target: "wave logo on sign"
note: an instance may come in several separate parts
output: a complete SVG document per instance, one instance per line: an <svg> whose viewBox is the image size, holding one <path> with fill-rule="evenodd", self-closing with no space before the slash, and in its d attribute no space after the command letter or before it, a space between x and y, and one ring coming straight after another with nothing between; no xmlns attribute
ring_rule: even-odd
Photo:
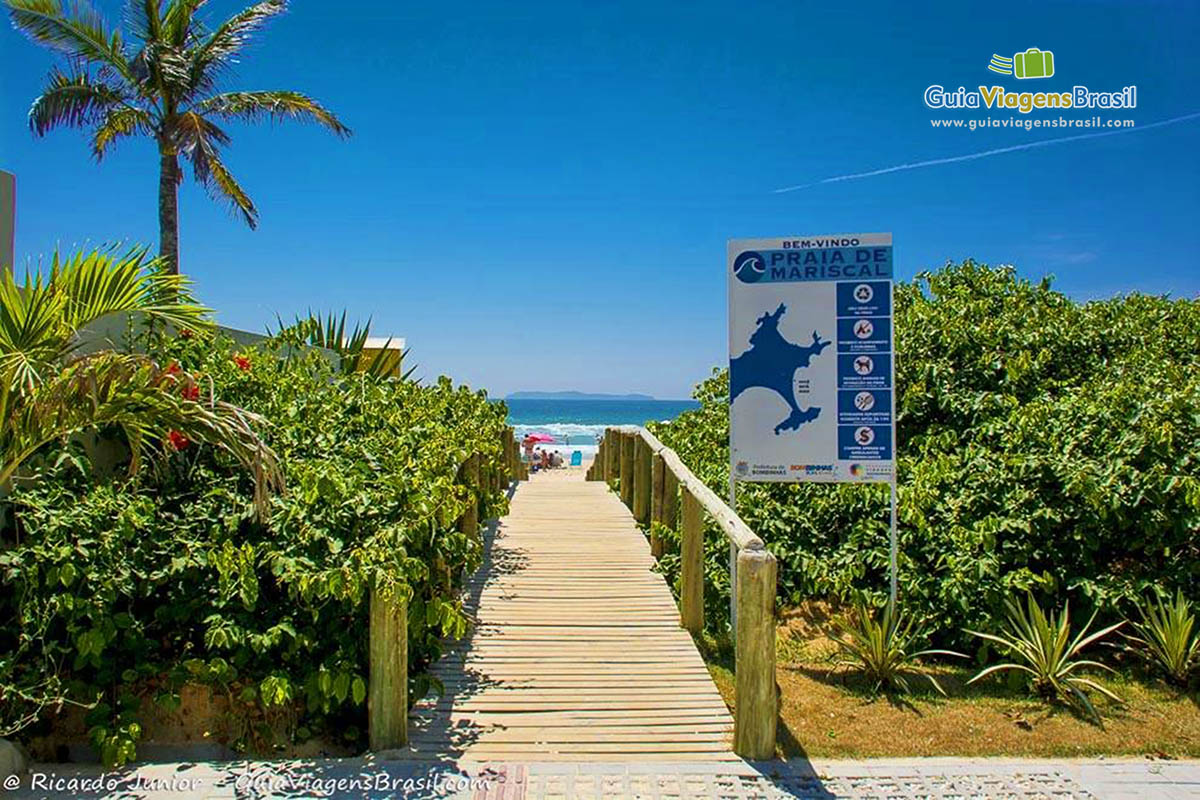
<svg viewBox="0 0 1200 800"><path fill-rule="evenodd" d="M733 271L740 281L747 283L756 283L765 275L765 260L760 253L753 251L745 251L737 256L733 265Z"/></svg>

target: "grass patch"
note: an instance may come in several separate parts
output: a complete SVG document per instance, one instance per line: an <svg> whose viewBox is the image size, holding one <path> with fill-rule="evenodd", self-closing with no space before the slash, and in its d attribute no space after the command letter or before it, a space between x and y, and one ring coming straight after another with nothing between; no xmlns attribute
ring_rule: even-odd
<svg viewBox="0 0 1200 800"><path fill-rule="evenodd" d="M1200 691L1180 692L1130 666L1115 675L1091 675L1123 699L1120 705L1095 697L1102 724L1097 725L1069 707L1032 698L1023 689L999 678L965 686L978 667L938 663L928 666L949 695L944 698L926 684L910 681L914 691L909 694L874 694L866 682L831 664L836 645L829 638L834 613L824 604L810 604L785 614L777 630L777 681L782 695L777 747L781 755L833 758L945 756L1075 757L1105 755L1172 757L1200 757ZM728 641L706 638L698 643L724 700L732 709L734 689L732 650Z"/></svg>

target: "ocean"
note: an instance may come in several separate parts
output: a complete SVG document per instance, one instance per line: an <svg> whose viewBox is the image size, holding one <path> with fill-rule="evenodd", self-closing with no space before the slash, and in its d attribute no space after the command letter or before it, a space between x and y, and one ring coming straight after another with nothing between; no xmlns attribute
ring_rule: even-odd
<svg viewBox="0 0 1200 800"><path fill-rule="evenodd" d="M508 421L514 428L518 442L528 433L544 433L555 437L555 443L543 446L550 450L557 450L565 454L579 449L587 458L596 452L598 440L606 427L614 425L642 425L650 421L661 421L673 419L686 410L697 408L699 403L689 400L592 400L513 399L504 401L509 410Z"/></svg>

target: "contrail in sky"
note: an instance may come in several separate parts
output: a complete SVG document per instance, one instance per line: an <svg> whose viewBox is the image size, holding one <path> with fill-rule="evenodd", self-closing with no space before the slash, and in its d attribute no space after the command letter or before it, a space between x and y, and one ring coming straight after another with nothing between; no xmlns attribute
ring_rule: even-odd
<svg viewBox="0 0 1200 800"><path fill-rule="evenodd" d="M896 172L979 159L1001 154L1074 141L1126 134L1172 125L1200 118L1200 111L1183 115L1135 127L1081 134L1028 142L1016 145L961 155L928 160L891 166L870 171L830 177L813 182L776 189L773 193L785 193L824 184L861 179Z"/></svg>

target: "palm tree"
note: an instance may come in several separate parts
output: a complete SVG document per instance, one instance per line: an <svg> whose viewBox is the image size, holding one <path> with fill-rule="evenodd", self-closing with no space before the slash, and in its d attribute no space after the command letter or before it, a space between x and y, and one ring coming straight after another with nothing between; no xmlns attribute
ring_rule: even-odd
<svg viewBox="0 0 1200 800"><path fill-rule="evenodd" d="M230 143L230 137L217 122L297 119L315 122L344 137L351 131L315 100L293 91L217 91L217 86L252 38L271 18L286 11L286 0L264 0L238 13L209 31L194 15L205 0L130 0L128 21L135 44L127 44L118 31L110 31L102 17L84 0L4 0L15 27L33 40L66 56L66 68L54 67L44 92L35 100L29 114L30 127L38 137L59 126L91 130L93 155L99 161L118 139L140 135L154 138L160 157L159 196L160 255L170 272L179 272L178 217L178 187L182 179L179 157L190 160L195 179L215 199L227 202L254 229L259 211L223 162L220 149Z"/></svg>
<svg viewBox="0 0 1200 800"><path fill-rule="evenodd" d="M105 350L81 355L79 330L115 314L136 314L144 320L184 327L202 336L212 329L206 309L191 300L185 278L162 270L161 260L147 258L145 247L117 256L108 251L81 252L69 258L53 257L49 274L26 275L24 285L17 285L9 270L0 270L0 490L4 490L29 458L49 444L82 432L108 427L121 429L132 453L131 469L136 469L150 448L181 441L205 442L229 452L254 475L259 512L265 514L267 493L283 484L276 456L254 431L263 422L256 415L205 395L190 376L169 365L159 365L146 356Z"/></svg>

